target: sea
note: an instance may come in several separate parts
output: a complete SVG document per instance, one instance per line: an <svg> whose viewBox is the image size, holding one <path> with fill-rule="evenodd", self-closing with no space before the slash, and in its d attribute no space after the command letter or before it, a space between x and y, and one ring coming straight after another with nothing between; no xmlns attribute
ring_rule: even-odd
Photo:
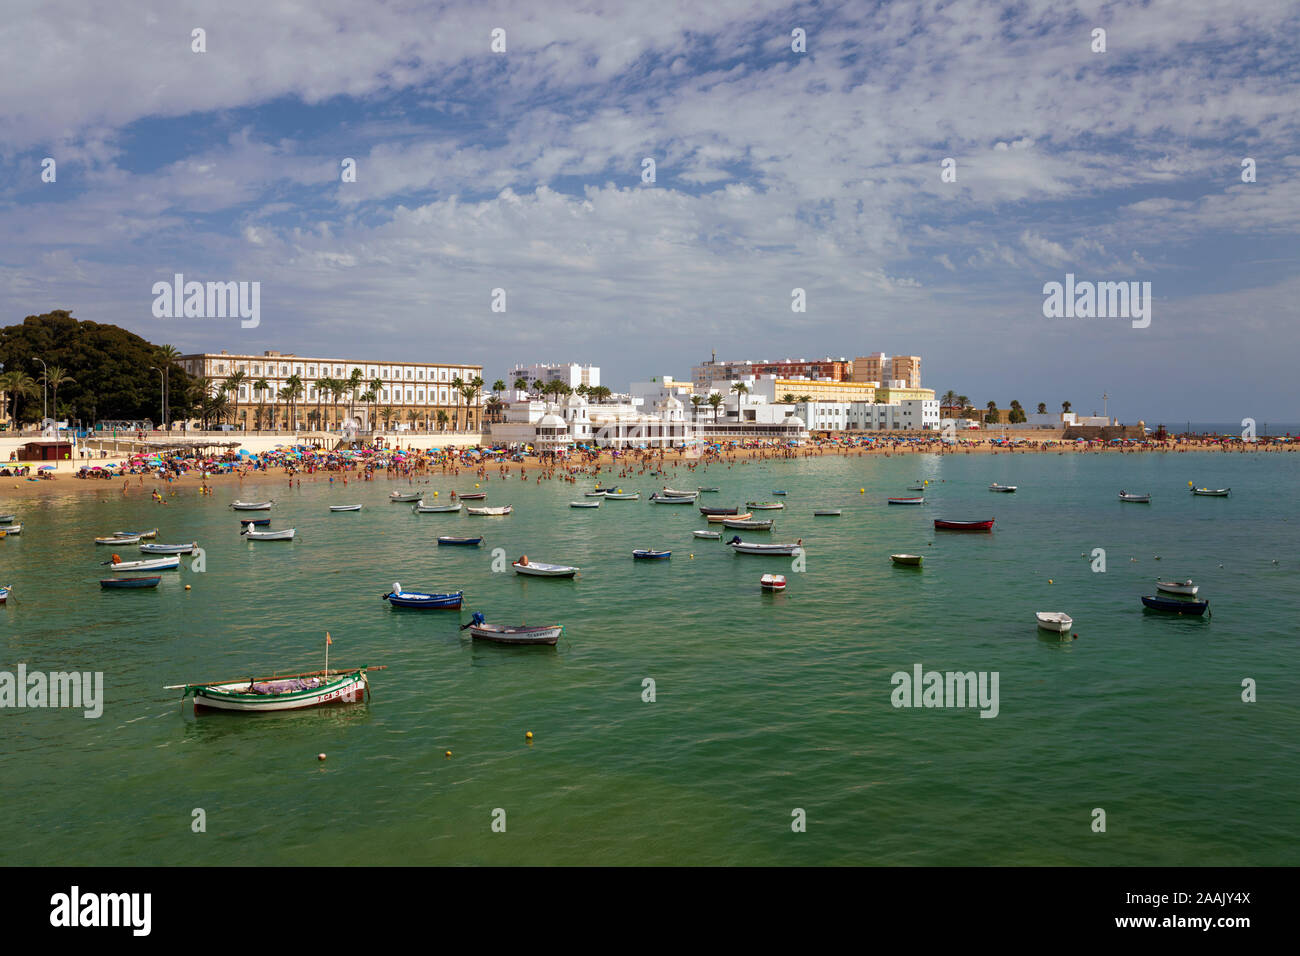
<svg viewBox="0 0 1300 956"><path fill-rule="evenodd" d="M1300 862L1300 704L1296 675L1300 455L1194 453L877 455L709 465L599 480L642 493L642 499L569 509L596 482L522 481L439 475L415 482L429 500L480 489L514 515L420 514L387 498L408 481L251 478L203 498L190 486L156 504L138 487L4 500L25 527L0 541L0 582L15 590L0 612L0 670L103 672L103 710L0 707L0 863L79 865L1295 865ZM330 667L373 666L369 703L273 715L202 714L168 685L321 669L330 633ZM751 539L804 542L803 560L737 555L722 542L693 538L707 524L694 507L650 505L649 493L660 487L718 486L699 506L782 500L772 533ZM108 553L92 537L156 525L159 543L200 542L204 568L165 572L158 590L101 591ZM900 678L917 670L996 676L997 706L898 706ZM491 623L563 623L556 648L474 644L458 628L477 610ZM1207 619L1146 612L1139 599L1166 577L1195 579L1211 606ZM240 536L232 499L274 499L272 528L296 528L294 542L250 542ZM397 581L407 590L465 589L464 611L397 611L381 598ZM521 555L582 568L574 581L517 577L508 564ZM1070 613L1075 640L1048 639L1035 626L1040 609ZM989 534L936 533L933 519L996 519ZM481 549L437 547L438 534L484 535ZM924 506L887 505L923 480ZM1189 495L1189 484L1232 488L1226 499ZM668 561L634 561L634 548L672 549ZM787 576L785 593L760 590L765 571ZM895 551L923 554L920 570L893 565ZM1119 502L1119 489L1152 494L1151 505ZM990 494L990 482L1018 485L1016 494ZM361 513L329 513L341 503L363 503ZM813 517L814 508L842 508L840 517Z"/></svg>

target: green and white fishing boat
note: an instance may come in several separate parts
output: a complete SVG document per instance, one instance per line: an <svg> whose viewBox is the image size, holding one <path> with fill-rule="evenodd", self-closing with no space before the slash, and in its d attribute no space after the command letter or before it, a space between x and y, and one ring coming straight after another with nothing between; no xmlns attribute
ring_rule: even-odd
<svg viewBox="0 0 1300 956"><path fill-rule="evenodd" d="M182 700L193 695L196 714L207 709L240 712L272 712L365 701L370 696L367 671L383 669L383 667L317 671L299 674L199 684L171 685L168 689L183 688Z"/></svg>

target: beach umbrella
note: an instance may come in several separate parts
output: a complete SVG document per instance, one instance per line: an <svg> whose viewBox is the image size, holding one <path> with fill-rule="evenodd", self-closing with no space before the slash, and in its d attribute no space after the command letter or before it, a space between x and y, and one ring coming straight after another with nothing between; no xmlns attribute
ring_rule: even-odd
<svg viewBox="0 0 1300 956"><path fill-rule="evenodd" d="M53 470L57 466L51 465L46 465L39 468L38 467L38 471Z"/></svg>

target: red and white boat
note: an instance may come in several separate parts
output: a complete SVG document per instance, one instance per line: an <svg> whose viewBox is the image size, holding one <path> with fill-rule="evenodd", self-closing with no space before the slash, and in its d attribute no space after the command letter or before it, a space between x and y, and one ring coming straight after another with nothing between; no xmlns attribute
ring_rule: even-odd
<svg viewBox="0 0 1300 956"><path fill-rule="evenodd" d="M912 497L894 497L888 498L889 505L920 505L924 503L924 496L916 496Z"/></svg>
<svg viewBox="0 0 1300 956"><path fill-rule="evenodd" d="M248 679L217 684L185 685L182 698L193 695L196 714L206 709L242 712L272 712L365 701L369 691L366 668L342 671L337 670L259 679Z"/></svg>
<svg viewBox="0 0 1300 956"><path fill-rule="evenodd" d="M764 574L760 579L760 585L764 590L773 591L785 591L787 584L785 576L774 574Z"/></svg>

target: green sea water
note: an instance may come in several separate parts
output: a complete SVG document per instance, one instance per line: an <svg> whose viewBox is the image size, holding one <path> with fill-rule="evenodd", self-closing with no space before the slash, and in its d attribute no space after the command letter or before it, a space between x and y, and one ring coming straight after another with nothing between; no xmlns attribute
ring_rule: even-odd
<svg viewBox="0 0 1300 956"><path fill-rule="evenodd" d="M7 864L872 864L1293 865L1300 861L1300 708L1295 680L1300 456L1208 454L868 456L741 464L618 480L644 498L570 510L591 483L484 481L490 504L514 504L510 518L415 514L386 496L407 483L255 480L202 499L190 488L160 506L115 484L102 492L7 501L26 527L0 544L0 581L17 589L0 614L0 669L103 671L106 705L99 720L71 710L0 709L0 862ZM288 714L198 716L162 685L321 667L328 628L331 666L377 664L370 704ZM739 556L690 532L706 525L694 508L649 505L644 496L663 486L720 485L698 504L728 506L787 490L771 541L804 540L807 568L796 572L788 559ZM102 592L95 535L159 525L159 542L200 541L207 571L166 572L158 591ZM999 714L990 720L974 709L894 708L891 674L923 669L998 672ZM457 629L477 609L493 622L565 623L556 649L472 645ZM1158 576L1194 577L1211 603L1211 620L1171 618L1141 609ZM297 527L295 542L246 542L227 503L234 498L274 497L273 528ZM411 590L466 589L465 612L394 612L380 597L395 580ZM577 581L530 579L492 571L493 550L582 567ZM1035 610L1065 610L1075 618L1075 642L1045 641L1035 629ZM934 533L933 518L997 518L991 535ZM886 506L920 477L930 480L923 507ZM485 534L482 549L436 548L437 534ZM424 492L468 491L474 478L431 477ZM789 590L773 596L757 586L764 571L785 572ZM633 562L632 548L672 548L669 562ZM1191 497L1186 482L1233 489L1229 499ZM889 553L923 552L922 571L892 566ZM1151 506L1118 502L1119 488L1153 494ZM326 505L361 501L361 514L330 514ZM1014 496L988 493L991 481L1020 486ZM1242 702L1244 679L1256 682L1258 702ZM814 507L842 507L842 517L813 518ZM1105 810L1106 832L1093 832L1094 808ZM806 812L806 832L792 831L795 809ZM1093 571L1095 548L1105 549L1106 572ZM505 810L505 833L492 830L495 810ZM191 826L201 807L207 831Z"/></svg>

